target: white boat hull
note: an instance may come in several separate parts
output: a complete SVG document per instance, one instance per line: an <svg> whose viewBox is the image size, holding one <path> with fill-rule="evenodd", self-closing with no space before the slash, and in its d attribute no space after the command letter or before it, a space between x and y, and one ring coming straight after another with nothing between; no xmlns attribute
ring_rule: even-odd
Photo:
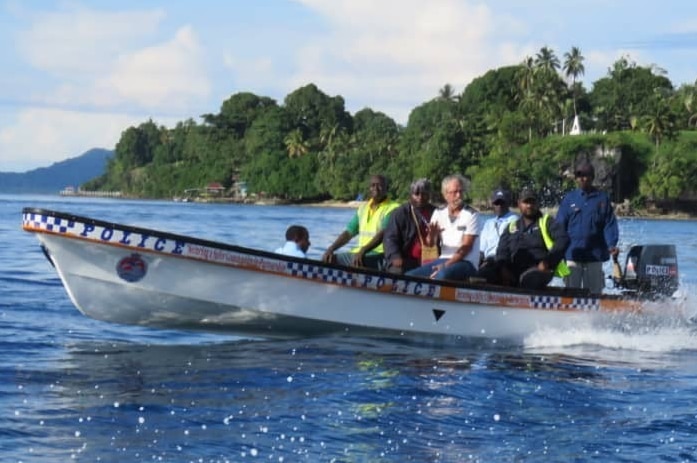
<svg viewBox="0 0 697 463"><path fill-rule="evenodd" d="M73 303L87 316L108 322L171 329L189 329L267 337L289 337L346 333L357 335L452 337L520 338L543 328L567 329L584 324L608 323L609 319L635 313L641 309L641 302L612 296L594 297L566 292L559 288L536 293L497 288L460 285L360 271L177 235L98 221L55 212L29 209L24 212L23 229L36 233L57 271Z"/></svg>

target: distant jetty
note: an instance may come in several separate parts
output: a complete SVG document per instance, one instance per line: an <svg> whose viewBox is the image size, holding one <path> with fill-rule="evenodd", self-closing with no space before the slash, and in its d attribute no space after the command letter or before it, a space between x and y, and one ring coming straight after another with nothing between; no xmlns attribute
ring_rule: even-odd
<svg viewBox="0 0 697 463"><path fill-rule="evenodd" d="M73 196L96 197L109 197L118 198L122 197L122 193L119 191L94 191L84 190L80 188L76 189L72 186L68 186L60 191L59 194L62 196Z"/></svg>

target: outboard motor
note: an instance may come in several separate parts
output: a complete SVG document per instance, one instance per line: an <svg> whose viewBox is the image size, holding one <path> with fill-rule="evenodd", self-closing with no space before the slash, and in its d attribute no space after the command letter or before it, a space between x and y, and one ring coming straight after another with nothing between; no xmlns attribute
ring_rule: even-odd
<svg viewBox="0 0 697 463"><path fill-rule="evenodd" d="M657 245L639 245L631 247L626 258L624 273L619 282L615 282L618 286L623 288L627 291L647 298L670 297L678 288L678 270L676 250L674 245Z"/></svg>

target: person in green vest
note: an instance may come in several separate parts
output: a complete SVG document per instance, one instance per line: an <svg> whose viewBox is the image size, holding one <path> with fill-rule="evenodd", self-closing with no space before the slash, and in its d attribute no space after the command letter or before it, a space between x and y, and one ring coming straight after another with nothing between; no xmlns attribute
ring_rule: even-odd
<svg viewBox="0 0 697 463"><path fill-rule="evenodd" d="M568 275L569 271L563 259L569 243L569 238L564 227L547 214L542 214L539 208L537 195L532 189L526 188L521 191L518 198L518 207L522 216L517 220L509 223L501 236L496 252L495 262L499 271L495 278L500 281L492 281L487 277L487 281L529 289L541 289L547 286L554 276L564 277Z"/></svg>
<svg viewBox="0 0 697 463"><path fill-rule="evenodd" d="M370 197L368 201L361 204L346 228L327 249L322 258L324 262L350 266L370 268L380 270L384 270L386 266L382 242L385 229L388 223L391 212L398 207L399 203L389 199L387 195L387 179L381 175L372 175L369 184ZM358 237L358 244L348 252L335 254L336 251L351 241L354 237Z"/></svg>

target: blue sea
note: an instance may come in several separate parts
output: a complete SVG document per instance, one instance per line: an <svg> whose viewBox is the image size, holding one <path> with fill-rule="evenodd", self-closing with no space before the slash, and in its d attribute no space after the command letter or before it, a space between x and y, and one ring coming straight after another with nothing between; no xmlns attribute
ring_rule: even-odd
<svg viewBox="0 0 697 463"><path fill-rule="evenodd" d="M319 258L352 215L353 209L261 206L0 195L0 462L234 462L584 462L697 461L697 326L680 323L637 329L579 329L567 332L539 331L518 345L496 340L472 340L446 345L341 337L272 341L114 325L89 319L74 309L56 274L42 254L36 237L21 230L21 208L30 206L58 210L106 220L272 250L282 244L284 231L292 222L306 225L311 233L310 257ZM682 287L688 309L697 312L697 299L691 295L697 283L697 221L620 219L622 250L636 243L671 243L677 246Z"/></svg>

